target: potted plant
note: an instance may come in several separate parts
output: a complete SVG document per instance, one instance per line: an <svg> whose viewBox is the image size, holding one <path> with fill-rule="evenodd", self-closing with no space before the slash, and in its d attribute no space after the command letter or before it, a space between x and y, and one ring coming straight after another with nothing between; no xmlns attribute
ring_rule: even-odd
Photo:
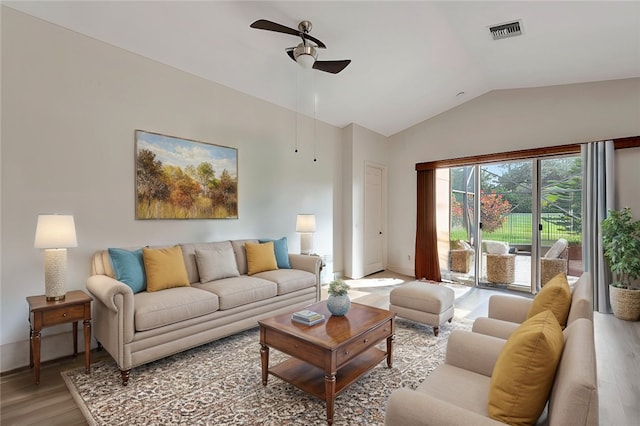
<svg viewBox="0 0 640 426"><path fill-rule="evenodd" d="M327 306L332 315L341 316L346 314L350 308L351 302L348 293L350 286L341 279L336 279L329 284Z"/></svg>
<svg viewBox="0 0 640 426"><path fill-rule="evenodd" d="M630 210L627 206L621 211L610 210L607 218L602 221L602 237L604 256L614 276L614 281L610 286L610 298L613 311L616 317L625 320L638 320L640 316L640 288L634 286L633 281L640 277L640 221L634 221Z"/></svg>

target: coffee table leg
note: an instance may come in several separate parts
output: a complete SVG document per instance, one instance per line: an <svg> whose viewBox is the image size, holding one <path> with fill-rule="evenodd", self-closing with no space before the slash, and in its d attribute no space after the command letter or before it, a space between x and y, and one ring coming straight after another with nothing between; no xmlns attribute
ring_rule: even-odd
<svg viewBox="0 0 640 426"><path fill-rule="evenodd" d="M269 358L269 348L267 345L261 344L260 354L261 354L262 377L262 381L263 385L267 385L268 372Z"/></svg>
<svg viewBox="0 0 640 426"><path fill-rule="evenodd" d="M391 368L392 367L393 359L393 342L395 338L395 335L392 335L387 338L387 367Z"/></svg>
<svg viewBox="0 0 640 426"><path fill-rule="evenodd" d="M333 421L334 410L335 390L336 381L335 372L331 374L325 374L325 397L326 403L327 421L329 425L332 425Z"/></svg>

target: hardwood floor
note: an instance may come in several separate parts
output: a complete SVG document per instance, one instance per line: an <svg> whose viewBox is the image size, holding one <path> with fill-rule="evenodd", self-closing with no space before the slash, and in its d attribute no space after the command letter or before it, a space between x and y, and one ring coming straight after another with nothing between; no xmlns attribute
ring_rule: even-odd
<svg viewBox="0 0 640 426"><path fill-rule="evenodd" d="M43 425L60 426L87 425L86 420L76 405L61 376L60 372L65 370L83 366L84 358L80 353L76 359L69 358L50 363L43 363L41 370L40 385L35 385L32 370L28 369L2 376L1 386L0 425Z"/></svg>
<svg viewBox="0 0 640 426"><path fill-rule="evenodd" d="M600 425L631 426L638 425L640 417L640 322L630 322L619 320L611 315L595 313L594 318L598 372L600 413ZM61 371L83 366L84 362L81 354L75 359L69 358L42 365L40 385L33 385L33 372L29 369L2 375L1 386L0 425L87 425L86 421L76 405L60 375ZM389 272L383 272L367 277L370 281L358 280L350 292L355 301L383 308L388 307L389 286L412 278ZM456 313L472 319L487 314L488 299L496 290L473 288L455 300ZM92 362L108 356L102 351L92 353ZM323 289L323 297L326 298L326 285Z"/></svg>

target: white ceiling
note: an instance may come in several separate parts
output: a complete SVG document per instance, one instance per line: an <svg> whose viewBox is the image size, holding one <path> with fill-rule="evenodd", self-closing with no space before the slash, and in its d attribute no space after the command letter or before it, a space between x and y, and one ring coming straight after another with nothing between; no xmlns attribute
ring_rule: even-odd
<svg viewBox="0 0 640 426"><path fill-rule="evenodd" d="M640 1L565 2L523 1L500 2L306 1L284 2L262 1L161 1L9 2L5 5L78 32L284 107L310 115L338 127L354 123L388 136L494 89L519 88L640 77ZM319 60L351 59L352 63L341 73L334 75L314 70L306 71L286 56L285 48L299 44L298 37L250 28L251 22L262 18L296 29L299 21L306 19L313 22L311 34L325 43L328 49L319 51ZM513 20L522 20L523 36L493 42L487 27ZM317 97L317 107L313 103L313 92Z"/></svg>

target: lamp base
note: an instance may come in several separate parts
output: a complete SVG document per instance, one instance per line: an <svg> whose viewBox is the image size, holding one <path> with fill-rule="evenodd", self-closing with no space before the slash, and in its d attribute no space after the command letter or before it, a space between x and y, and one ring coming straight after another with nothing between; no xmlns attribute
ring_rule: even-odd
<svg viewBox="0 0 640 426"><path fill-rule="evenodd" d="M300 236L301 250L301 254L306 255L310 255L312 251L313 241L313 234L311 233L301 233Z"/></svg>
<svg viewBox="0 0 640 426"><path fill-rule="evenodd" d="M46 296L46 301L58 301L65 300L65 298L66 294L59 296Z"/></svg>
<svg viewBox="0 0 640 426"><path fill-rule="evenodd" d="M47 301L64 300L66 293L66 274L67 252L66 248L60 249L45 249L45 295Z"/></svg>

